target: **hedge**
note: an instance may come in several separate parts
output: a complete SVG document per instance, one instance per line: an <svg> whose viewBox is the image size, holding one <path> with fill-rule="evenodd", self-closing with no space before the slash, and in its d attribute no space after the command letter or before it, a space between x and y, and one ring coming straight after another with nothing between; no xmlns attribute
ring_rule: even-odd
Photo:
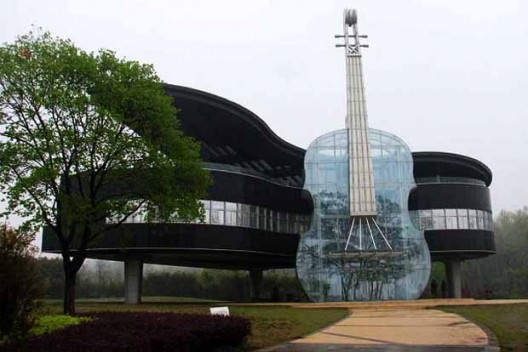
<svg viewBox="0 0 528 352"><path fill-rule="evenodd" d="M85 314L93 320L77 325L73 325L49 334L34 336L21 343L4 345L1 349L7 352L17 351L46 352L135 352L212 351L223 348L241 345L250 331L250 320L234 316L229 317L193 314L157 313L107 312Z"/></svg>

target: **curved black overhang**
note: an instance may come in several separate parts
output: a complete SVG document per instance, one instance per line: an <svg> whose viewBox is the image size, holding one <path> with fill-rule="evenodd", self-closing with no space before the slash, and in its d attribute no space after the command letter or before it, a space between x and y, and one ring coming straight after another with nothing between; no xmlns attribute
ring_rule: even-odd
<svg viewBox="0 0 528 352"><path fill-rule="evenodd" d="M302 188L284 186L280 184L276 184L264 179L258 177L230 172L224 172L220 170L210 170L213 179L213 183L208 191L208 199L219 201L226 201L261 206L277 211L301 214L311 214L313 211L313 201L310 193Z"/></svg>
<svg viewBox="0 0 528 352"><path fill-rule="evenodd" d="M408 200L408 204L409 210L434 209L477 209L492 212L490 196L488 188L483 186L469 184L433 183L431 184L420 184L411 191Z"/></svg>
<svg viewBox="0 0 528 352"><path fill-rule="evenodd" d="M299 234L278 233L255 229L231 226L198 224L164 223L141 224L137 223L126 223L109 230L88 245L85 255L89 258L123 261L127 258L138 258L146 263L198 267L206 267L244 270L254 268L268 269L275 268L295 268L296 252L299 240ZM43 233L43 251L51 253L60 253L60 243L50 227L45 227Z"/></svg>
<svg viewBox="0 0 528 352"><path fill-rule="evenodd" d="M173 104L179 111L178 115L183 133L199 141L202 145L201 157L206 162L229 164L260 172L275 178L296 178L290 183L302 185L303 166L305 151L279 138L258 116L242 106L221 97L202 91L186 87L165 84L166 93L175 99Z"/></svg>
<svg viewBox="0 0 528 352"><path fill-rule="evenodd" d="M487 256L495 253L496 251L493 232L481 230L427 230L424 234L433 260L462 259L473 259Z"/></svg>
<svg viewBox="0 0 528 352"><path fill-rule="evenodd" d="M463 155L451 153L423 151L425 152L412 152L414 164L414 178L442 176L453 177L464 177L477 179L485 182L486 186L490 185L492 181L492 172L485 164L475 159Z"/></svg>

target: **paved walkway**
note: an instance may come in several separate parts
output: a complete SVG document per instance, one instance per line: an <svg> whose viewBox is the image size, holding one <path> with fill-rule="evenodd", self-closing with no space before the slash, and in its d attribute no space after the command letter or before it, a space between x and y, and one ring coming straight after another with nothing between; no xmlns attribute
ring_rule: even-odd
<svg viewBox="0 0 528 352"><path fill-rule="evenodd" d="M300 352L347 351L425 351L437 352L474 351L499 351L493 336L490 340L487 334L480 327L458 315L441 311L436 309L424 309L442 305L466 305L528 303L528 300L478 301L470 299L454 299L450 300L425 300L393 302L358 302L307 304L299 304L294 306L306 308L346 306L352 313L346 318L323 330L303 338L291 341L281 345L261 350L263 352Z"/></svg>
<svg viewBox="0 0 528 352"><path fill-rule="evenodd" d="M502 304L528 303L528 299L506 299L484 300L479 300L471 298L450 298L448 299L430 299L382 301L356 302L335 302L313 303L292 303L291 306L299 308L313 308L338 307L347 308L352 311L359 309L363 310L370 309L378 310L391 309L422 309L433 308L441 306L491 305Z"/></svg>

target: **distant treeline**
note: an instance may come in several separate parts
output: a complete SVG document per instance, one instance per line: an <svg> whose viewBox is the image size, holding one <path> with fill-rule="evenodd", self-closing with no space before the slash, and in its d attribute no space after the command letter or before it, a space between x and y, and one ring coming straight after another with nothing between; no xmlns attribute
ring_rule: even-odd
<svg viewBox="0 0 528 352"><path fill-rule="evenodd" d="M251 293L250 282L247 271L234 271L206 269L189 271L172 269L165 271L155 271L145 270L142 287L144 296L163 296L190 297L216 300L249 301ZM95 265L82 269L78 276L76 290L77 298L100 298L123 297L124 287L122 269L122 265L114 265L99 261ZM265 271L260 292L260 299L266 301L300 301L306 298L294 274L281 271ZM46 298L62 298L64 285L61 259L39 258L39 265L40 271L46 283Z"/></svg>
<svg viewBox="0 0 528 352"><path fill-rule="evenodd" d="M462 265L462 297L483 298L528 298L528 208L516 211L502 211L494 220L496 253L485 258L464 261ZM438 285L438 295L441 296L440 285L445 279L445 269L443 263L435 262L432 267L431 280L435 280ZM423 297L432 297L430 289L423 293Z"/></svg>
<svg viewBox="0 0 528 352"><path fill-rule="evenodd" d="M528 298L528 207L517 211L503 211L494 219L495 232L496 254L483 259L466 261L463 265L463 286L465 294L472 297L481 298L489 297L494 298Z"/></svg>

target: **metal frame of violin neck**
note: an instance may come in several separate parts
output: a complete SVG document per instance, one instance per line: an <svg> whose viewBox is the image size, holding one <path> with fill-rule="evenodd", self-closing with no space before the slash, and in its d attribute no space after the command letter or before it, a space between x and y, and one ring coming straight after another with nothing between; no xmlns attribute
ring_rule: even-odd
<svg viewBox="0 0 528 352"><path fill-rule="evenodd" d="M337 38L343 38L345 43L337 46L345 48L347 97L347 107L346 126L348 130L349 174L349 209L352 220L345 250L347 250L353 233L357 233L359 237L358 249L363 251L363 232L369 235L372 242L374 250L378 249L373 236L380 235L383 239L389 250L393 250L376 221L377 211L370 145L368 138L368 119L364 86L361 52L361 47L369 47L365 44L361 44L360 39L368 36L359 34L357 26L357 14L356 10L345 9L343 19L343 35L336 35ZM348 33L351 26L353 33Z"/></svg>

